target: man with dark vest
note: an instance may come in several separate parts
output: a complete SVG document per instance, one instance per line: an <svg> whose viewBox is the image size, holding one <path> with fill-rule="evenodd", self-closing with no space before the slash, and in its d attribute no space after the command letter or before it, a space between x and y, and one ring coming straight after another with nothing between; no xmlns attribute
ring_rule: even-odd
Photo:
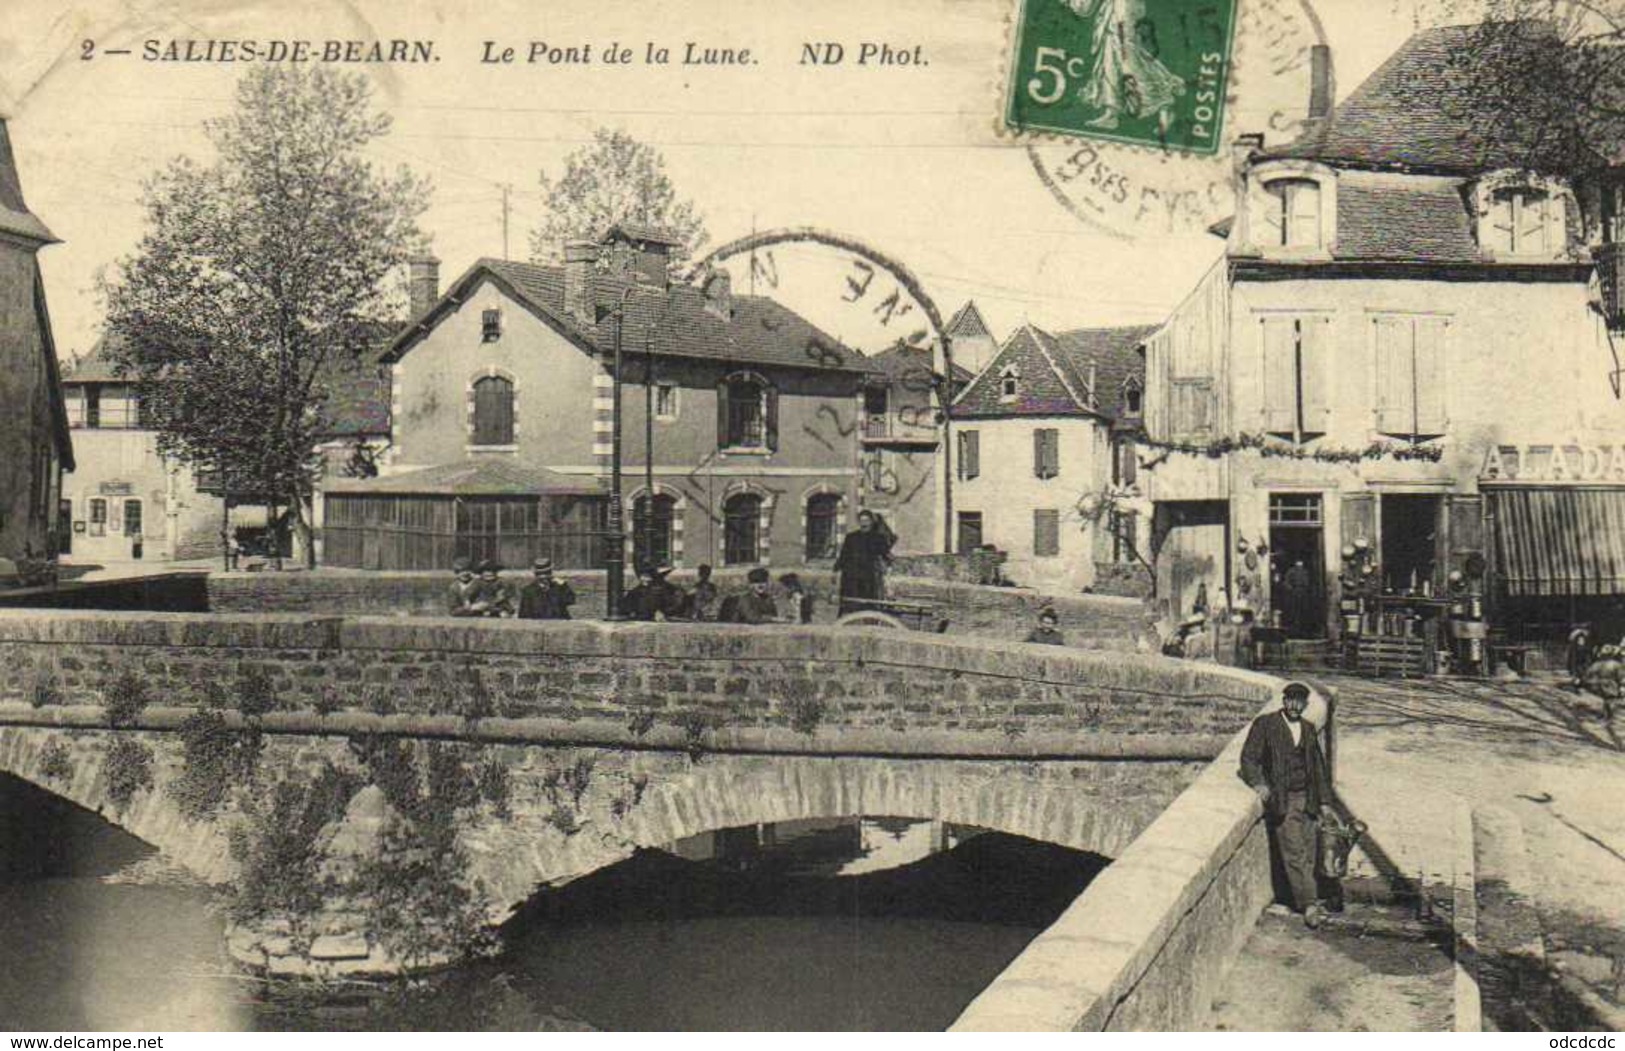
<svg viewBox="0 0 1625 1051"><path fill-rule="evenodd" d="M1317 830L1323 807L1332 807L1333 795L1327 765L1317 737L1317 728L1303 717L1312 691L1305 683L1293 681L1282 689L1282 709L1261 715L1253 721L1241 752L1240 777L1261 796L1272 846L1287 877L1292 908L1302 913L1308 926L1318 927L1326 915L1317 893L1316 860Z"/></svg>
<svg viewBox="0 0 1625 1051"><path fill-rule="evenodd" d="M576 596L570 583L554 578L552 559L538 556L533 563L533 580L525 585L519 592L519 619L572 619L568 608L576 602Z"/></svg>

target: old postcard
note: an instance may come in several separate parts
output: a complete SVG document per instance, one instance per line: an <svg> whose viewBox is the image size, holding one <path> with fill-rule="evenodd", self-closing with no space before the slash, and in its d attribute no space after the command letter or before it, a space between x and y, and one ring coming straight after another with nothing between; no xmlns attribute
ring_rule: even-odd
<svg viewBox="0 0 1625 1051"><path fill-rule="evenodd" d="M0 8L0 936L0 1029L37 1040L96 1030L148 1041L190 1031L1447 1031L1619 1029L1625 1016L1625 770L1618 709L1625 667L1625 2L1616 0L836 0L802 3L462 0L14 0Z"/></svg>

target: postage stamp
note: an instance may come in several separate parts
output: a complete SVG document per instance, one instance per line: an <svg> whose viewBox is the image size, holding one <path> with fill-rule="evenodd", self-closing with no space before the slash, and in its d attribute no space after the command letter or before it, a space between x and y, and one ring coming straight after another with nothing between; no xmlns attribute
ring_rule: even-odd
<svg viewBox="0 0 1625 1051"><path fill-rule="evenodd" d="M1007 128L1128 142L1200 154L1216 153L1222 138L1226 83L1231 61L1238 0L1020 0L1011 42L1003 117Z"/></svg>

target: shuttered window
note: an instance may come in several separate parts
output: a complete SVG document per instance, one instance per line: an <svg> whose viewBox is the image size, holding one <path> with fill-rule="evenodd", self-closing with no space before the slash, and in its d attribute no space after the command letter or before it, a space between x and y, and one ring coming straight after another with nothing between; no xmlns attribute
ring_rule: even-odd
<svg viewBox="0 0 1625 1051"><path fill-rule="evenodd" d="M1056 477L1059 473L1059 431L1053 428L1040 428L1034 430L1034 475L1042 480Z"/></svg>
<svg viewBox="0 0 1625 1051"><path fill-rule="evenodd" d="M1547 255L1551 250L1549 213L1556 208L1549 196L1540 190L1517 188L1496 191L1490 202L1490 211L1484 222L1486 246L1498 254L1521 255Z"/></svg>
<svg viewBox="0 0 1625 1051"><path fill-rule="evenodd" d="M963 481L977 478L980 473L979 440L979 431L967 430L959 433L959 476Z"/></svg>
<svg viewBox="0 0 1625 1051"><path fill-rule="evenodd" d="M1320 187L1316 181L1305 179L1280 179L1269 182L1264 188L1265 197L1261 211L1262 229L1259 241L1260 245L1308 248L1315 248L1321 245Z"/></svg>
<svg viewBox="0 0 1625 1051"><path fill-rule="evenodd" d="M1445 396L1445 363L1447 320L1440 318L1380 317L1374 319L1377 375L1377 429L1385 434L1420 440L1445 434L1447 427Z"/></svg>
<svg viewBox="0 0 1625 1051"><path fill-rule="evenodd" d="M1263 422L1265 431L1299 441L1325 433L1328 428L1328 380L1329 318L1271 317L1260 318L1262 333Z"/></svg>
<svg viewBox="0 0 1625 1051"><path fill-rule="evenodd" d="M1052 509L1038 509L1033 512L1033 552L1035 557L1054 557L1059 555L1059 511Z"/></svg>
<svg viewBox="0 0 1625 1051"><path fill-rule="evenodd" d="M474 424L473 445L510 445L514 443L514 385L507 379L498 375L480 378L474 385Z"/></svg>

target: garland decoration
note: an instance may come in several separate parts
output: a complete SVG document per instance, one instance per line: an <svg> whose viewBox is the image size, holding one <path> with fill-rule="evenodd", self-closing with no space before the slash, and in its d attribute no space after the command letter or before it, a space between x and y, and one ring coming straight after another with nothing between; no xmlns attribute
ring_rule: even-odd
<svg viewBox="0 0 1625 1051"><path fill-rule="evenodd" d="M1262 456L1295 460L1350 464L1383 459L1435 462L1442 460L1443 450L1440 446L1381 441L1358 447L1335 447L1321 446L1311 449L1286 444L1266 434L1244 432L1234 437L1225 437L1211 443L1169 442L1143 437L1136 438L1137 445L1169 452L1218 459L1234 452L1254 450Z"/></svg>

